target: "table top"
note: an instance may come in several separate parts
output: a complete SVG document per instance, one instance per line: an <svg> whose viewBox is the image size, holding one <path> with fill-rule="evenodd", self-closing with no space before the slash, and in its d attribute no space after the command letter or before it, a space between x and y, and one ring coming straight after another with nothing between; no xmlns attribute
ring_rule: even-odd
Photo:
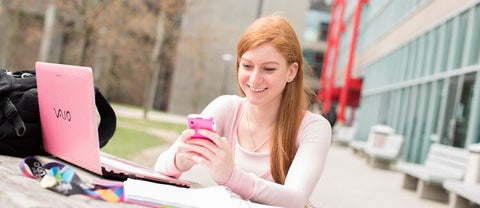
<svg viewBox="0 0 480 208"><path fill-rule="evenodd" d="M83 195L79 195L65 196L41 187L39 181L25 176L22 173L19 168L19 164L24 158L20 158L0 155L0 204L4 207L80 207L84 208L95 207L95 208L102 207L108 208L109 207L129 207L144 207L139 205L121 202L117 203L113 203L91 198ZM92 181L96 179L101 179L97 176L89 173L76 167L73 167L75 171L83 181ZM36 157L43 163L44 163L54 160L53 158L41 156L43 157Z"/></svg>
<svg viewBox="0 0 480 208"><path fill-rule="evenodd" d="M30 178L24 175L18 165L25 159L22 158L0 155L0 203L1 207L17 207L21 208L36 207L63 207L99 208L97 207L107 208L111 207L120 208L139 208L145 206L124 202L107 202L99 199L95 199L84 195L76 195L66 196L42 187L39 180ZM59 162L72 167L76 174L85 182L91 182L100 181L103 183L120 183L117 181L113 181L102 178L97 175L60 160L53 157L41 156L34 157L43 164L51 162ZM187 173L183 179L191 182L191 189L202 188L216 185L207 178L197 177L197 180L191 180ZM232 196L231 205L235 204L236 207L272 208L273 206L262 205L248 201ZM192 171L196 176L199 171Z"/></svg>

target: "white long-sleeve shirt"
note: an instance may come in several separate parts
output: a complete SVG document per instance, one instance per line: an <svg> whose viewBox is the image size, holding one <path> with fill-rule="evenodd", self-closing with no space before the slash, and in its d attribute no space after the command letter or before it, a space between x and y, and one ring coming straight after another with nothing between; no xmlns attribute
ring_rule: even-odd
<svg viewBox="0 0 480 208"><path fill-rule="evenodd" d="M308 201L312 192L320 177L324 167L331 141L331 126L323 116L306 111L298 132L296 145L297 151L286 178L284 185L275 183L270 172L270 157L269 153L254 153L242 148L238 143L237 136L238 125L245 109L246 99L235 95L223 95L214 100L203 110L202 114L214 117L216 123L217 133L221 136L225 137L231 142L235 167L231 176L225 185L241 197L259 203L284 207L304 207ZM178 177L182 174L175 166L174 161L176 149L175 143L171 148L160 155L154 168L160 172L174 177Z"/></svg>

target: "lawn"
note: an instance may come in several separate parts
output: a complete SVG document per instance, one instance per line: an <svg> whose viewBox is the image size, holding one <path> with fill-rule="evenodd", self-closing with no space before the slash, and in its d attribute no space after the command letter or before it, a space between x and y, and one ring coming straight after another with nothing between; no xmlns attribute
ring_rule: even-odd
<svg viewBox="0 0 480 208"><path fill-rule="evenodd" d="M140 153L144 149L161 145L165 143L164 139L146 132L138 129L152 128L161 129L165 129L171 131L179 132L183 131L186 127L186 125L174 123L163 122L131 118L117 117L117 125L116 132L107 144L107 145L102 148L102 151L127 159L130 159Z"/></svg>

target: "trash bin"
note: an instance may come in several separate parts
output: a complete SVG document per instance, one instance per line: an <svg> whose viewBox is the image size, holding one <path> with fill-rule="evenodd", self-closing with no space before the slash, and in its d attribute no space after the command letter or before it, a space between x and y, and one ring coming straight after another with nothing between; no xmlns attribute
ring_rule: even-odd
<svg viewBox="0 0 480 208"><path fill-rule="evenodd" d="M392 128L388 126L384 125L375 125L371 127L370 130L368 141L372 143L370 144L374 147L378 148L382 148L385 144L386 139L388 135L391 135L395 133L395 130Z"/></svg>
<svg viewBox="0 0 480 208"><path fill-rule="evenodd" d="M476 144L475 144L468 146L469 153L469 157L468 162L466 169L464 180L465 183L473 184L477 184L480 183L480 143Z"/></svg>

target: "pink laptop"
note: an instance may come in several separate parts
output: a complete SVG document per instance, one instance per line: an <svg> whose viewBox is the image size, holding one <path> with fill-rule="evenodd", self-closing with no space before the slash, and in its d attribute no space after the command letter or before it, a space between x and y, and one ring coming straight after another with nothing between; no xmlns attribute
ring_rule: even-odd
<svg viewBox="0 0 480 208"><path fill-rule="evenodd" d="M149 169L109 154L100 151L98 136L98 122L95 101L93 76L91 67L76 66L41 62L36 62L35 68L36 72L39 108L42 127L43 141L44 148L48 153L72 164L107 178L121 180L125 180L129 177L184 187L190 187L190 183L188 182L166 176Z"/></svg>

